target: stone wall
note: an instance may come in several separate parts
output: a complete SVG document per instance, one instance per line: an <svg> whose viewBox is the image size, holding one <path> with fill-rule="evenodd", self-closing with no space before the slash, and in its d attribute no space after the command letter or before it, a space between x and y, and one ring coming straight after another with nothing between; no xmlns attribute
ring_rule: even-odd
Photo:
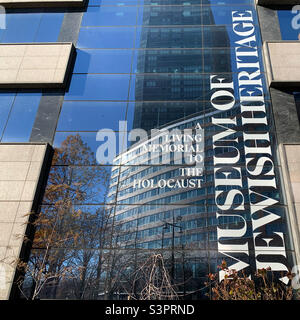
<svg viewBox="0 0 300 320"><path fill-rule="evenodd" d="M22 248L24 236L28 225L29 215L35 207L40 194L44 171L47 167L49 162L49 156L51 149L48 144L0 144L0 300L9 298L11 288L15 273L16 262L20 255Z"/></svg>

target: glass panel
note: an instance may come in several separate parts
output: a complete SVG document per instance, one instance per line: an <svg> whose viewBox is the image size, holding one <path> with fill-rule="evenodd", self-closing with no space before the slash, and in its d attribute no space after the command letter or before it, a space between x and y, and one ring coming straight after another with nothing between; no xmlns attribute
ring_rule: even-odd
<svg viewBox="0 0 300 320"><path fill-rule="evenodd" d="M140 7L139 12L139 19L138 24L158 26L161 25L232 25L232 6L222 6L222 9L220 11L220 6L194 6L186 5L184 6L156 6ZM236 5L234 9L237 11L248 10L254 9L253 7L247 6L238 6ZM254 15L254 23L257 23L256 17Z"/></svg>
<svg viewBox="0 0 300 320"><path fill-rule="evenodd" d="M131 69L131 62L133 51L131 50L110 50L88 49L78 49L77 54L76 61L74 69L74 73L130 73Z"/></svg>
<svg viewBox="0 0 300 320"><path fill-rule="evenodd" d="M35 37L35 42L56 42L58 39L59 34L64 17L64 13L57 13L50 12L52 13L44 13L42 16L38 31Z"/></svg>
<svg viewBox="0 0 300 320"><path fill-rule="evenodd" d="M141 128L147 131L151 130L151 129L160 127L173 122L181 120L191 115L200 113L204 111L204 102L160 102L137 102L129 104L129 110L132 110L133 115L131 118L127 117L128 122L133 121L133 128ZM127 124L130 126L130 123Z"/></svg>
<svg viewBox="0 0 300 320"><path fill-rule="evenodd" d="M97 149L102 145L107 145L107 132L104 132L105 138L97 140L97 132L57 132L54 141L53 146L61 150L65 157L59 158L55 164L60 164L62 165L67 164L82 165L80 164L89 165L98 165L100 164L109 165L113 163L113 159L118 155L123 146L124 141L127 136L126 133L114 132L110 137L111 141L113 145L110 145L111 149L110 150L112 154L96 157ZM83 156L78 154L78 152L81 154L82 149L88 153L87 159L84 154ZM79 146L77 151L74 146ZM103 157L107 156L107 158Z"/></svg>
<svg viewBox="0 0 300 320"><path fill-rule="evenodd" d="M80 102L76 101L72 102L65 102L62 108L57 129L59 131L97 131L106 128L117 131L119 130L119 121L125 120L126 114L126 110L127 104L123 102L106 102L84 101Z"/></svg>
<svg viewBox="0 0 300 320"><path fill-rule="evenodd" d="M152 253L157 253L159 261L163 260L165 271L169 279L173 264L176 287L181 292L186 292L186 298L190 299L190 291L195 299L206 299L209 292L206 283L208 274L221 263L222 259L216 260L216 251L209 252L196 248L184 250L180 243L180 237L176 235L176 249L173 255L169 248L163 251L155 251L157 247L154 241L145 244L144 249L154 249L149 252L132 246L125 250L119 249L93 250L89 248L85 249L79 245L77 249L51 248L49 252L44 249L33 249L30 256L29 270L39 269L47 254L52 257L51 261L57 273L61 274L65 269L69 271L55 286L51 283L46 283L41 289L39 299L99 300L97 299L117 300L138 299L135 295L136 283L135 277L139 278L139 285L143 288L149 281L146 275L150 274L149 267L155 268L152 263L153 258ZM86 243L95 242L103 240L107 243L112 243L108 234L100 233L100 240L90 236L88 232L89 224L92 231L96 229L90 220L83 230L79 230L76 234L86 233ZM30 296L34 281L29 271L25 277L22 292L26 297ZM170 236L166 241L170 247L172 242ZM85 272L82 277L82 267L84 263ZM161 274L161 268L157 267L157 273ZM115 290L109 290L112 283ZM236 259L243 259L239 254Z"/></svg>
<svg viewBox="0 0 300 320"><path fill-rule="evenodd" d="M20 12L12 12L8 11L6 15L6 30L1 30L0 37L2 43L11 43L34 42L53 42L57 41L61 27L64 16L64 13L60 13L46 12L47 13L39 12L24 13Z"/></svg>
<svg viewBox="0 0 300 320"><path fill-rule="evenodd" d="M6 93L0 93L0 135L2 138L2 134L4 129L7 122L8 117L12 106L14 102L16 95L16 93L10 93L12 94Z"/></svg>
<svg viewBox="0 0 300 320"><path fill-rule="evenodd" d="M199 25L203 24L202 21L202 7L198 6L199 7L183 6L179 7L173 6L152 6L148 7L139 7L139 17L138 24L153 26L166 25Z"/></svg>
<svg viewBox="0 0 300 320"><path fill-rule="evenodd" d="M86 75L78 74L73 74L69 90L65 96L65 100L127 100L130 75L96 75L90 74Z"/></svg>
<svg viewBox="0 0 300 320"><path fill-rule="evenodd" d="M299 15L300 11L296 9L293 13L291 8L288 10L278 10L277 12L279 20L282 39L283 40L300 40L300 20Z"/></svg>
<svg viewBox="0 0 300 320"><path fill-rule="evenodd" d="M102 6L104 7L89 7L86 13L84 13L82 21L82 26L112 26L116 25L117 26L128 25L128 26L136 24L137 14L137 7L125 7L121 6L115 7L108 7Z"/></svg>
<svg viewBox="0 0 300 320"><path fill-rule="evenodd" d="M95 203L100 204L106 202L106 197L109 185L109 180L111 173L112 166L86 166L52 166L49 175L49 182L45 192L44 203L53 204L58 204L61 198L71 201L74 206L76 203L83 204L93 204ZM89 149L83 144L77 143L76 157L85 157ZM56 150L56 157L59 158L64 156L64 152L60 153L60 150ZM59 197L57 196L57 192L53 190L53 185L60 190Z"/></svg>
<svg viewBox="0 0 300 320"><path fill-rule="evenodd" d="M118 28L114 27L85 27L80 29L79 38L78 37L77 47L80 48L133 48L134 46L135 27L122 27Z"/></svg>
<svg viewBox="0 0 300 320"><path fill-rule="evenodd" d="M6 127L2 138L2 142L28 142L30 137L32 128L41 97L41 93L18 93L15 99L11 113Z"/></svg>
<svg viewBox="0 0 300 320"><path fill-rule="evenodd" d="M139 4L140 0L90 0L89 3L89 5L108 5L112 6L113 5L117 6L130 5L135 5Z"/></svg>
<svg viewBox="0 0 300 320"><path fill-rule="evenodd" d="M236 54L235 50L223 48L216 49L213 48L209 49L204 49L204 73L215 72L239 72L236 61ZM250 56L252 55L247 55L246 57L240 56L240 62L254 63L257 62L257 55ZM248 47L240 47L237 52L241 54L244 52L252 52ZM260 66L264 66L263 65L261 53L259 50L258 54L259 58ZM257 52L256 48L252 50L255 54Z"/></svg>
<svg viewBox="0 0 300 320"><path fill-rule="evenodd" d="M244 6L246 5L241 6L235 5L233 9L232 6L215 6L211 5L213 6L203 6L202 8L203 20L203 24L206 25L232 25L232 14L233 10L238 12L243 12L255 9L252 7L254 6ZM254 24L258 24L257 18L255 14L253 14L253 22Z"/></svg>
<svg viewBox="0 0 300 320"><path fill-rule="evenodd" d="M203 100L204 96L203 85L203 75L188 75L176 74L162 75L156 74L158 75L136 75L132 77L131 83L130 96L130 100L144 100L148 101L159 100L157 101L166 100Z"/></svg>
<svg viewBox="0 0 300 320"><path fill-rule="evenodd" d="M236 41L240 40L240 37L236 37L238 36L233 32L232 27L226 26L204 26L203 29L204 37L203 42L203 46L206 47L224 47L230 47L230 41ZM258 45L261 46L261 39L258 26L256 26L256 29L253 35L255 35L256 39Z"/></svg>
<svg viewBox="0 0 300 320"><path fill-rule="evenodd" d="M7 14L7 24L5 32L1 40L3 43L30 42L34 42L39 25L43 14L41 13L16 13L12 14Z"/></svg>
<svg viewBox="0 0 300 320"><path fill-rule="evenodd" d="M202 47L202 27L179 27L175 28L165 27L138 27L137 30L136 47L139 48L197 48Z"/></svg>
<svg viewBox="0 0 300 320"><path fill-rule="evenodd" d="M141 50L135 51L133 70L134 73L199 73L203 71L203 50L177 50L173 49L171 50Z"/></svg>
<svg viewBox="0 0 300 320"><path fill-rule="evenodd" d="M253 91L252 96L264 96L266 100L270 100L269 92L267 89L265 78L265 74L263 72L258 75L256 80L260 80L262 85L263 91L259 90L256 85L241 86L241 93L236 90L235 89L233 93L236 100L240 100L240 95L246 95L246 90L250 90ZM210 90L210 76L211 75L207 74L203 76L204 80L203 83L204 83L203 87L204 93L203 100L210 101L212 96L216 89ZM213 82L217 81L218 78L224 77L225 81L231 82L233 81L235 88L239 88L238 77L238 73L224 73L222 74L218 74L218 76L213 78ZM226 100L228 102L231 98L229 96L224 100L224 96L220 96L216 101ZM245 79L244 77L240 77L241 80ZM257 70L255 69L253 72Z"/></svg>

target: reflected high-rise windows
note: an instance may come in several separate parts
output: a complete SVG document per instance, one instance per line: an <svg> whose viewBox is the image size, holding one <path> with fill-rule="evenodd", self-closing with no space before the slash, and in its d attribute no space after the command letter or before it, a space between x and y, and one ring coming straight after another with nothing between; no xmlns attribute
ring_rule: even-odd
<svg viewBox="0 0 300 320"><path fill-rule="evenodd" d="M203 287L209 273L217 271L217 267L226 256L218 251L218 229L247 229L241 241L248 244L252 253L254 247L251 212L257 210L257 219L264 214L251 206L251 199L259 200L259 194L250 196L247 181L250 171L256 170L266 175L270 172L280 172L277 160L257 169L255 160L249 163L244 151L243 133L263 134L269 132L272 151L276 148L275 133L270 99L262 70L263 95L268 123L242 123L243 119L252 116L247 110L242 115L240 94L237 88L239 70L236 59L236 43L232 23L232 10L252 12L259 57L254 54L246 62L253 63L259 62L262 68L261 41L253 0L101 0L91 0L83 16L76 45L77 55L68 91L64 95L54 141L55 154L41 211L48 217L59 216L60 230L66 231L75 230L74 239L54 249L53 267L57 267L64 257L66 265L86 263L87 278L59 282L56 291L45 291L42 295L52 298L66 298L68 288L72 287L72 298L113 299L126 299L133 285L131 281L141 264L156 254L161 254L167 269L180 294L186 293L186 298L205 298ZM133 185L136 178L156 182L162 180L181 179L181 168L172 157L168 163L153 165L138 143L128 141L127 131L119 125L119 121L127 121L127 130L142 129L149 135L152 129L194 128L198 123L204 131L204 147L203 174L195 177L201 179L201 187L172 189L170 185L166 187L140 188ZM216 202L215 167L215 157L234 158L237 149L240 153L240 160L237 166L242 178L239 195L234 198L227 217L217 218L218 205L228 210L227 200L235 186L226 186ZM232 97L236 100L230 110L215 110L210 98L216 90L211 88L211 77L216 75L225 82L233 82ZM286 227L285 204L279 188L264 194L277 202L269 210L280 217L281 221L264 230L270 238L274 231L283 233L290 251L288 232ZM95 158L102 141L96 137L99 130L115 134L117 145L113 163L101 163ZM235 149L229 144L214 146L213 140L218 135L236 142ZM252 263L247 272L253 269L253 259L238 252L229 262L241 258L246 265ZM244 200L244 211L237 217L233 216L242 196ZM262 107L249 100L244 102L243 107ZM88 288L82 298L79 291L80 285ZM32 255L45 249L37 245ZM237 178L235 171L223 176ZM213 102L226 104L229 100L217 100ZM136 297L143 284L139 282ZM212 119L217 119L221 124L215 125ZM241 50L246 55L247 44ZM275 183L280 186L279 174ZM222 136L223 128L229 130ZM255 143L249 142L247 146L252 147ZM127 142L127 150L121 149Z"/></svg>

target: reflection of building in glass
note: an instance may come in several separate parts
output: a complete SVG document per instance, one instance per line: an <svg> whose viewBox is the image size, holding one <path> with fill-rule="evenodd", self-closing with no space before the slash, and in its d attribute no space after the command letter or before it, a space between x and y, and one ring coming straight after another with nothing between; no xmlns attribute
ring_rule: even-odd
<svg viewBox="0 0 300 320"><path fill-rule="evenodd" d="M143 24L138 39L140 46L147 50L140 50L137 55L137 71L142 74L137 77L135 85L135 100L140 101L158 100L153 104L139 101L135 103L133 127L148 130L169 123L198 112L204 112L205 106L201 103L197 104L175 103L166 103L173 101L198 101L205 100L205 91L209 90L207 81L203 75L207 70L207 66L214 66L215 70L224 71L224 65L227 72L231 72L231 59L226 48L230 48L229 37L225 26L218 25L212 33L203 25L215 25L213 14L209 6L199 6L195 7L187 6L175 7L171 11L169 7L152 7L145 7L142 12L143 18ZM203 49L204 38L209 39L210 49L221 45L225 50ZM159 28L155 26L160 24L164 25ZM167 26L172 24L172 28Z"/></svg>
<svg viewBox="0 0 300 320"><path fill-rule="evenodd" d="M223 258L232 267L240 260L246 273L254 273L258 266L255 260L281 263L281 268L298 264L292 260L295 252L300 262L299 225L299 144L300 128L297 113L300 80L295 59L280 60L276 57L299 51L298 30L291 31L292 8L264 7L258 4L273 1L232 0L102 0L85 2L86 6L72 10L66 7L7 9L6 29L0 31L0 54L2 62L0 104L0 148L0 273L3 260L29 262L24 284L21 269L9 267L6 271L10 281L5 290L0 289L0 299L12 297L63 299L127 299L128 295L137 298L145 286L151 265L156 264L156 282L162 285L169 277L176 288L168 288L168 299L178 292L181 298L204 298L204 293L211 291L203 286L208 274L216 272ZM175 128L192 125L196 117L205 133L205 154L204 171L192 175L203 179L200 187L173 188L174 181L180 180L183 165L171 161L162 164L165 155L155 164L147 162L142 152L134 154L143 143L134 145L118 156L113 164L97 163L96 156L99 145L99 129L121 138L119 121L128 120L128 129ZM227 96L211 99L218 89L211 90L210 82L213 75L215 85L221 77L227 83L234 82ZM250 96L242 102L239 82L247 81L247 74L240 76L240 70L247 70L259 87L245 85ZM62 49L61 42L73 43L77 55L69 54L69 64L61 57ZM233 15L236 19L239 11L243 16L253 13L253 24L233 24ZM255 46L248 57L250 43L242 36L244 30L253 34ZM27 223L29 212L39 213L36 228ZM217 163L224 157L233 160L237 155L238 161L230 166ZM20 55L25 43L28 48L19 69ZM234 94L235 102L227 111L220 107L229 103ZM247 247L249 255L234 249L235 245ZM255 232L252 225L269 219L273 222L260 225ZM232 182L239 185L219 184L226 176ZM69 81L56 83L63 71ZM134 179L147 182L139 187L134 186ZM244 139L249 134L264 139ZM156 186L159 181L170 184L160 188ZM255 253L269 245L264 255ZM262 43L267 41L269 50L262 50ZM249 180L259 184L250 190ZM252 73L250 65L256 70L258 64L261 72ZM273 152L262 153L260 148L269 148ZM15 234L24 233L26 237L15 239ZM231 253L221 251L224 244ZM246 232L238 239L232 235L241 233ZM262 55L267 62L263 71ZM44 286L36 295L39 283ZM149 188L148 181L153 181L154 186ZM269 258L271 250L277 253ZM65 1L67 7L73 1ZM38 59L31 57L34 51ZM282 247L284 237L286 251ZM43 3L34 1L38 7ZM286 42L277 39L298 41Z"/></svg>
<svg viewBox="0 0 300 320"><path fill-rule="evenodd" d="M213 170L208 161L203 175L190 178L201 178L201 188L139 188L133 186L135 179L152 180L156 182L162 179L181 179L181 167L171 162L166 165L152 165L144 159L147 155L140 146L134 146L127 152L116 157L115 163L121 163L122 167L116 167L112 174L108 202L118 202L115 211L115 222L118 233L116 242L127 248L136 249L165 249L163 255L167 258L172 275L178 283L190 280L180 289L190 293L204 285L205 274L208 267L208 250L215 248L217 222L213 197L214 193ZM207 80L204 75L208 64L214 66L215 70L223 71L225 65L230 73L231 58L225 48L230 48L229 37L225 26L217 26L218 33L206 34L203 24L214 25L214 19L210 7L177 7L173 10L153 7L143 8L143 24L140 36L141 47L146 48L137 55L137 70L141 73L135 81L135 103L133 127L148 131L159 126L165 128L167 123L174 122L167 129L195 126L197 120L201 125L208 126L211 114L205 114L205 103L195 101L205 100L205 92L209 91ZM201 48L203 36L210 37L211 48L222 42L225 50L219 51ZM198 24L196 29L192 27L154 28L160 21L167 25L191 25ZM233 217L229 217L222 223L238 225L239 221ZM184 259L185 269L181 267L183 254L188 249L197 250L187 252ZM205 151L208 156L211 152L211 146L207 145ZM176 248L176 259L171 257ZM194 49L196 41L200 49ZM184 121L179 120L188 117L192 119ZM215 264L216 255L211 261ZM209 145L209 133L206 138ZM156 100L157 102L142 102Z"/></svg>

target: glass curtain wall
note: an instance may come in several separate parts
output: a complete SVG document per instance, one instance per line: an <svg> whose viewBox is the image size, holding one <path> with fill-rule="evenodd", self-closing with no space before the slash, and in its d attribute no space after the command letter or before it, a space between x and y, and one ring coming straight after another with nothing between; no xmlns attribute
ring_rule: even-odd
<svg viewBox="0 0 300 320"><path fill-rule="evenodd" d="M30 260L31 265L46 255L48 270L54 270L59 276L41 291L40 298L79 299L141 299L143 289L149 280L145 275L151 266L157 266L157 281L164 295L167 290L170 297L206 299L210 291L206 284L208 273L215 273L224 258L231 265L241 258L248 266L247 271L253 272L253 258L237 251L229 257L218 251L217 227L224 229L239 229L246 225L248 230L243 236L243 243L249 242L250 250L254 250L251 228L251 203L261 201L259 193L249 196L247 186L248 170L255 170L257 159L249 162L242 151L237 172L231 172L231 177L242 177L241 193L246 208L238 217L231 214L217 219L216 193L215 154L234 157L235 151L229 146L213 146L213 138L222 128L213 123L212 117L237 119L237 129L234 133L235 148L242 150L246 144L243 140L244 131L260 134L270 133L270 141L255 141L256 145L276 150L275 137L269 96L265 84L263 69L260 78L262 83L268 122L243 127L238 90L231 90L236 104L229 110L216 111L211 102L211 95L215 92L211 87L211 76L216 75L237 86L239 72L236 57L235 36L232 21L232 11L252 12L258 51L257 58L262 68L260 34L253 0L101 0L92 0L84 13L76 47L77 55L70 86L65 96L54 140L55 153L41 210L46 222L37 231ZM142 159L136 161L138 151L124 162L118 160L126 153L127 132L133 129L142 129L149 133L151 129L175 127L182 123L191 124L195 118L205 132L204 159L201 187L181 189L161 188L138 188L132 184L135 179L167 179L180 177L180 167L171 162L165 165L153 165ZM279 189L266 190L265 196L275 199L270 211L281 218L263 229L268 236L275 231L284 233L289 257L292 251L288 238L285 205ZM96 156L102 141L96 136L99 130L115 137L116 152L111 163L99 163ZM274 160L259 168L262 174L279 170L278 162ZM217 199L226 207L226 195L234 186L226 186L225 193ZM28 276L25 288L29 292L34 280ZM232 206L237 208L242 199L237 195ZM166 278L171 280L171 288L164 288ZM51 234L51 250L46 248ZM127 121L127 129L122 125L119 121ZM276 183L280 183L276 174Z"/></svg>

